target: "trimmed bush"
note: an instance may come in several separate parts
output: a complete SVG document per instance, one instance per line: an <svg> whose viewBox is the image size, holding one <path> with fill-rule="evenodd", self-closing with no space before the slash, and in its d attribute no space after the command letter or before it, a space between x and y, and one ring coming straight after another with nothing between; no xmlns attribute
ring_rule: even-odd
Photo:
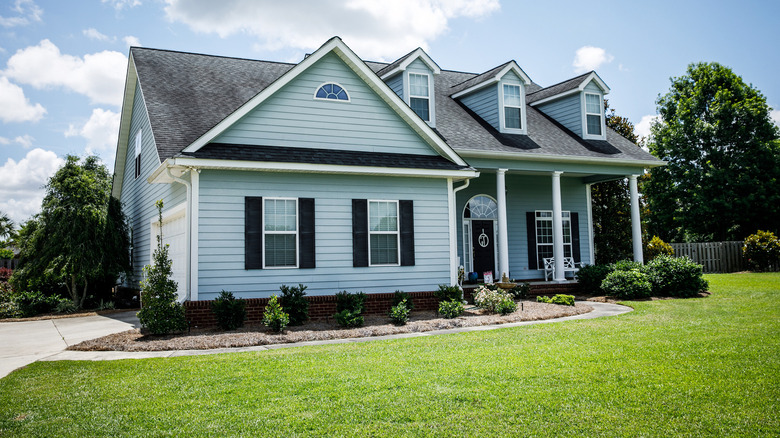
<svg viewBox="0 0 780 438"><path fill-rule="evenodd" d="M515 299L519 299L526 298L530 290L530 283L521 282L516 286L507 292Z"/></svg>
<svg viewBox="0 0 780 438"><path fill-rule="evenodd" d="M703 279L702 265L697 264L687 257L677 258L666 255L660 255L647 264L648 278L652 285L652 293L657 296L682 297L690 297L697 296L699 292L706 291L708 287L707 281Z"/></svg>
<svg viewBox="0 0 780 438"><path fill-rule="evenodd" d="M289 287L285 285L280 286L281 295L279 299L280 304L289 317L289 325L300 325L309 319L308 315L309 301L305 298L307 286L300 284L296 287Z"/></svg>
<svg viewBox="0 0 780 438"><path fill-rule="evenodd" d="M611 271L624 271L637 270L644 273L645 267L643 264L630 260L621 260L610 265Z"/></svg>
<svg viewBox="0 0 780 438"><path fill-rule="evenodd" d="M503 315L507 315L512 313L517 310L517 303L513 299L509 298L501 301L496 308L497 313Z"/></svg>
<svg viewBox="0 0 780 438"><path fill-rule="evenodd" d="M30 317L46 313L53 313L54 311L62 300L58 297L54 296L45 296L41 291L26 291L15 294L12 298L12 300L16 305L21 317Z"/></svg>
<svg viewBox="0 0 780 438"><path fill-rule="evenodd" d="M605 264L598 264L594 265L586 265L581 268L575 274L578 282L578 286L581 292L588 294L598 294L602 292L601 287L602 282L611 271L612 273L612 266Z"/></svg>
<svg viewBox="0 0 780 438"><path fill-rule="evenodd" d="M645 249L644 256L646 262L651 260L663 254L670 256L674 256L674 251L671 245L665 242L657 236L653 236L653 237L647 245Z"/></svg>
<svg viewBox="0 0 780 438"><path fill-rule="evenodd" d="M537 296L537 302L552 304L562 305L573 306L575 305L574 300L574 296L570 295L560 294L555 294L552 298L545 296Z"/></svg>
<svg viewBox="0 0 780 438"><path fill-rule="evenodd" d="M282 332L289 323L289 316L282 308L278 301L278 297L273 294L265 308L263 316L263 323L272 330L278 332Z"/></svg>
<svg viewBox="0 0 780 438"><path fill-rule="evenodd" d="M365 318L361 315L366 298L366 294L362 292L352 294L346 291L343 291L336 294L337 306L337 312L334 316L338 324L344 327L358 327L363 325Z"/></svg>
<svg viewBox="0 0 780 438"><path fill-rule="evenodd" d="M345 309L335 314L334 317L337 322L340 326L349 328L352 327L361 327L364 323L364 319L362 315L358 312L350 311Z"/></svg>
<svg viewBox="0 0 780 438"><path fill-rule="evenodd" d="M516 308L514 301L508 293L502 290L492 290L483 286L480 286L474 295L474 301L477 306L491 313L498 313L505 314L513 312Z"/></svg>
<svg viewBox="0 0 780 438"><path fill-rule="evenodd" d="M397 325L404 325L408 322L410 311L411 309L407 307L406 300L404 299L399 302L399 303L392 307L389 313L389 316L393 323Z"/></svg>
<svg viewBox="0 0 780 438"><path fill-rule="evenodd" d="M60 314L70 314L75 312L78 310L76 306L71 299L62 299L57 305L53 312Z"/></svg>
<svg viewBox="0 0 780 438"><path fill-rule="evenodd" d="M645 298L650 296L652 291L652 285L648 278L648 276L638 269L632 269L628 270L616 270L607 275L602 284L602 288L606 294L623 299Z"/></svg>
<svg viewBox="0 0 780 438"><path fill-rule="evenodd" d="M745 239L743 247L743 255L753 271L767 271L772 267L776 267L780 262L780 240L771 232L759 230Z"/></svg>
<svg viewBox="0 0 780 438"><path fill-rule="evenodd" d="M461 288L457 285L453 286L449 286L444 284L440 284L439 289L435 292L435 296L440 303L446 301L450 301L454 300L459 302L463 300L463 292Z"/></svg>
<svg viewBox="0 0 780 438"><path fill-rule="evenodd" d="M460 316L464 311L464 306L462 302L454 300L448 301L440 301L438 309L438 314L445 318L451 319Z"/></svg>
<svg viewBox="0 0 780 438"><path fill-rule="evenodd" d="M403 301L406 301L406 306L410 311L414 309L414 305L413 301L409 295L409 294L399 290L396 290L392 299L392 306L396 306Z"/></svg>
<svg viewBox="0 0 780 438"><path fill-rule="evenodd" d="M222 290L217 298L211 303L211 309L215 316L218 326L224 330L234 330L242 326L246 318L246 304L244 300L235 298L232 292Z"/></svg>

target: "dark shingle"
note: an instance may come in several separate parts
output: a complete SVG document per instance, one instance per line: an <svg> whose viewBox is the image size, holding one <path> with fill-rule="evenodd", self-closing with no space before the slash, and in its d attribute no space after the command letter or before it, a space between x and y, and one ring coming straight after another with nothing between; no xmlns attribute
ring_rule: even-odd
<svg viewBox="0 0 780 438"><path fill-rule="evenodd" d="M584 74L567 80L551 86L543 88L527 94L526 99L527 103L531 103L575 89L580 86L583 80L593 72L589 72Z"/></svg>
<svg viewBox="0 0 780 438"><path fill-rule="evenodd" d="M481 83L485 81L493 78L505 67L513 61L509 61L490 70L481 74L472 77L460 83L453 85L450 90L450 95L452 95L472 87Z"/></svg>

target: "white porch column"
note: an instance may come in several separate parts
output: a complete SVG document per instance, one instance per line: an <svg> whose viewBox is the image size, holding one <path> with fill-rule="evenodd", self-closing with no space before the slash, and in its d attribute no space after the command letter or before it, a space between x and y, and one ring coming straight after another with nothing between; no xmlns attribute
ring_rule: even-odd
<svg viewBox="0 0 780 438"><path fill-rule="evenodd" d="M634 260L635 261L643 264L643 253L641 231L641 227L639 203L639 197L637 183L637 179L639 175L629 175L631 213L632 237Z"/></svg>
<svg viewBox="0 0 780 438"><path fill-rule="evenodd" d="M191 213L190 218L190 243L189 247L190 251L190 267L189 271L190 277L190 300L194 301L198 301L199 269L199 238L198 234L199 226L199 179L200 169L190 169L191 189L191 200L190 209Z"/></svg>
<svg viewBox="0 0 780 438"><path fill-rule="evenodd" d="M498 211L498 266L497 281L501 280L503 274L510 275L509 268L508 243L507 209L506 202L506 195L505 174L508 169L498 169L497 174L497 191L496 195Z"/></svg>
<svg viewBox="0 0 780 438"><path fill-rule="evenodd" d="M563 172L559 171L554 171L552 175L553 227L553 246L554 268L553 281L565 281L564 265L563 234L562 211L561 193L560 182L560 177Z"/></svg>

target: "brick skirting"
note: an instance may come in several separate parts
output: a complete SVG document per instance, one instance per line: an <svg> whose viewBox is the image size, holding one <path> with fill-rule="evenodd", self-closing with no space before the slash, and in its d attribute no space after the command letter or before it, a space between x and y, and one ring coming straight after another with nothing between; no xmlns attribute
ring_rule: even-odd
<svg viewBox="0 0 780 438"><path fill-rule="evenodd" d="M211 309L211 301L185 301L184 306L187 319L192 327L204 328L216 326L216 320ZM304 297L309 301L309 317L313 319L324 318L331 318L336 312L336 296L331 294L326 296L308 296ZM388 314L392 305L393 293L367 293L364 314ZM253 298L246 300L247 318L245 324L250 325L261 325L264 310L270 298ZM436 311L438 307L438 302L433 291L428 292L408 292L409 296L413 302L415 311ZM572 294L576 288L576 283L557 284L552 283L548 284L532 284L530 295L552 295L562 293ZM464 294L466 299L471 301L471 290L476 287L464 286Z"/></svg>

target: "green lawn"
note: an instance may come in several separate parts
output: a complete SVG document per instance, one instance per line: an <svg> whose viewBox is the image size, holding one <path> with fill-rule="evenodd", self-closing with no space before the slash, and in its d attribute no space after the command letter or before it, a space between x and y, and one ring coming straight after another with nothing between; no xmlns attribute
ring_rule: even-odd
<svg viewBox="0 0 780 438"><path fill-rule="evenodd" d="M37 362L0 380L0 436L225 436L248 435L271 436L666 436L780 436L780 273L715 275L708 276L713 294L710 298L630 303L637 311L616 317L412 339L210 356L106 362Z"/></svg>

